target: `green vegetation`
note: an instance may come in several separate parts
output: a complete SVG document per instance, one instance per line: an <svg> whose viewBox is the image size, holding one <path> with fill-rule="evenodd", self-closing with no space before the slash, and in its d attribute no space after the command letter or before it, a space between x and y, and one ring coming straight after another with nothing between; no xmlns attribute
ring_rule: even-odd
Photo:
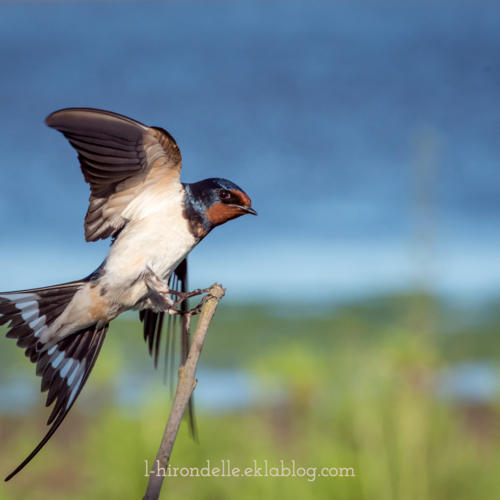
<svg viewBox="0 0 500 500"><path fill-rule="evenodd" d="M171 463L179 472L164 481L163 498L210 499L347 499L400 500L497 498L500 490L500 434L499 401L477 404L451 403L436 397L437 372L451 363L467 360L499 361L500 351L498 307L469 311L450 309L424 296L399 296L378 298L340 307L324 308L323 314L309 315L308 307L294 308L264 306L244 307L220 304L201 357L205 366L243 369L252 375L265 396L247 408L221 413L198 412L199 443L190 439L185 425L175 445ZM143 344L138 321L115 321L95 370L79 402L52 441L24 472L0 488L0 500L142 498L146 486L145 459L151 470L170 407L168 389L161 384L162 372L155 372ZM0 419L0 470L6 476L31 450L43 433L46 414L41 409L30 415L4 416ZM179 477L181 468L205 468L209 459L211 468L220 467L222 459L243 471L268 464L268 468L294 467L306 469L303 477ZM139 408L125 408L115 405L113 385L116 377L143 376L150 373L151 394ZM1 339L0 374L4 383L33 370L13 341ZM355 477L323 477L320 470L325 469L354 468ZM43 408L41 395L36 408Z"/></svg>

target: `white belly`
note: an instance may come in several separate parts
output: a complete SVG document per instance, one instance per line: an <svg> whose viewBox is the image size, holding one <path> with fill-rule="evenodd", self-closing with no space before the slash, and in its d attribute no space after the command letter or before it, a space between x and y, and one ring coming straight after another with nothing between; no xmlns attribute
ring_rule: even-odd
<svg viewBox="0 0 500 500"><path fill-rule="evenodd" d="M168 279L177 266L196 245L196 240L189 230L187 221L182 217L180 202L167 210L149 217L129 223L122 232L109 252L104 269L104 275L99 282L107 288L108 301L111 297L113 301L123 306L123 310L132 308L147 295L147 288L141 276L147 266L151 269L160 277Z"/></svg>

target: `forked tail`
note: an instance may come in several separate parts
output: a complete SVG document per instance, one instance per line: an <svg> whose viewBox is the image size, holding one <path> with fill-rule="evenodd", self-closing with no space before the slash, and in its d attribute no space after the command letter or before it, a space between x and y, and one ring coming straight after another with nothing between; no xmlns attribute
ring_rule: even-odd
<svg viewBox="0 0 500 500"><path fill-rule="evenodd" d="M109 325L97 330L95 325L65 337L54 345L46 345L39 338L64 311L78 290L86 284L87 280L75 282L50 287L16 292L0 293L0 326L9 323L7 337L17 339L17 345L25 350L25 354L36 366L36 374L42 377L41 392L48 392L46 407L56 402L46 425L52 425L48 432L32 453L4 481L9 480L27 465L43 447L61 424L76 400L91 372L101 348Z"/></svg>

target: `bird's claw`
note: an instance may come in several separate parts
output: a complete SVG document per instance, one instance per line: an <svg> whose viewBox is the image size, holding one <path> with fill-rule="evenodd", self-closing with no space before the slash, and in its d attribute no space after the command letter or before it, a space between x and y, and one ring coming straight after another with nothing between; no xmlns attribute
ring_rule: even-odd
<svg viewBox="0 0 500 500"><path fill-rule="evenodd" d="M203 304L212 296L208 292L208 288L207 291L202 291L202 293L207 293L201 300L199 304L195 307L188 311L179 311L176 306L186 299L181 299L172 305L170 305L165 311L172 315L179 315L185 317L190 317L194 315L200 314ZM198 293L194 295L199 295Z"/></svg>
<svg viewBox="0 0 500 500"><path fill-rule="evenodd" d="M144 273L144 277L146 284L150 290L154 301L160 309L171 315L180 315L188 318L201 312L201 308L204 303L211 295L209 294L210 288L200 289L196 289L191 292L182 292L168 288L170 287L148 267L147 267ZM176 308L186 299L203 294L207 294L201 300L198 306L188 311L180 311ZM179 298L174 302L170 296L175 296Z"/></svg>

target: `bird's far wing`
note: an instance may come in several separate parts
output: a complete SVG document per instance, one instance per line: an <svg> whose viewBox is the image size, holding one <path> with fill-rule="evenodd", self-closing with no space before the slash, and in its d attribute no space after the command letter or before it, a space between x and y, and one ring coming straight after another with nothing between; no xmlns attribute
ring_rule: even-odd
<svg viewBox="0 0 500 500"><path fill-rule="evenodd" d="M140 311L140 319L143 324L144 339L148 345L150 355L153 356L155 367L158 366L159 349L164 322L165 313L161 312L156 312L149 309L144 309ZM167 315L165 358L164 368L165 372L165 380L168 377L173 385L174 377L174 366L175 344L177 333L177 315ZM187 258L185 258L177 267L170 277L169 288L176 291L187 292L188 288L188 279ZM181 316L180 325L180 337L181 350L180 363L183 364L186 362L190 346L190 341L189 332L186 326L185 318ZM194 410L193 397L191 396L188 408L190 429L192 436L196 438L196 429L194 415ZM186 298L180 305L180 309L183 313L188 311L188 302ZM172 300L177 300L177 296L172 296Z"/></svg>
<svg viewBox="0 0 500 500"><path fill-rule="evenodd" d="M155 127L148 127L134 120L108 111L86 108L69 108L52 113L46 120L47 125L62 132L79 154L78 156L85 181L90 184L91 194L89 199L90 203L85 220L85 241L97 241L117 234L127 221L122 215L131 202L144 191L161 182L180 183L181 153L173 137L165 130Z"/></svg>

